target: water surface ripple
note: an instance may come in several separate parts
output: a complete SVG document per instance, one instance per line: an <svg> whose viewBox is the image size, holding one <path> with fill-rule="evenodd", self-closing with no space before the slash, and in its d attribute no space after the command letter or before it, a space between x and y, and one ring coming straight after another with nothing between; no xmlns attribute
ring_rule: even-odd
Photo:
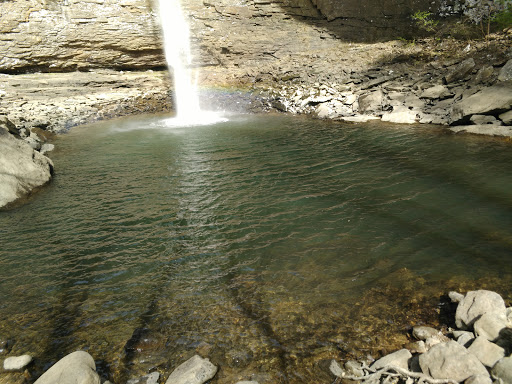
<svg viewBox="0 0 512 384"><path fill-rule="evenodd" d="M415 321L443 322L436 305L445 288L470 289L484 275L487 286L511 294L500 281L510 277L512 241L512 147L508 141L450 135L432 127L401 127L381 124L355 125L276 116L241 116L213 126L165 129L161 117L151 116L78 128L57 139L57 151L52 155L58 172L53 183L24 207L0 213L0 337L13 340L12 354L33 353L40 366L78 348L87 349L98 359L100 374L117 382L149 370L169 371L191 354L200 353L223 367L214 381L225 384L251 378L261 382L330 382L321 361L350 356L375 356L406 341L404 329Z"/></svg>

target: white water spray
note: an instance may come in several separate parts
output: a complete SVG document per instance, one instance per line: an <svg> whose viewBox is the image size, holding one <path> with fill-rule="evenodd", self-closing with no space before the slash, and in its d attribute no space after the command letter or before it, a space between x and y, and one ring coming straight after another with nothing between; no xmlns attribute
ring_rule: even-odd
<svg viewBox="0 0 512 384"><path fill-rule="evenodd" d="M218 122L226 120L217 113L204 111L200 108L198 88L191 69L192 59L189 27L186 21L181 8L180 0L159 0L159 13L163 33L165 57L169 69L172 68L174 81L176 118L166 120L166 124L171 126L200 125L212 124Z"/></svg>

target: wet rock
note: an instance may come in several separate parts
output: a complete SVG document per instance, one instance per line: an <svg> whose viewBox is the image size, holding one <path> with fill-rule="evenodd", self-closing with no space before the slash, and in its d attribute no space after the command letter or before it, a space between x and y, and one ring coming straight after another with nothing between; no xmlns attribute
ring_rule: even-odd
<svg viewBox="0 0 512 384"><path fill-rule="evenodd" d="M339 363L335 360L331 360L331 362L329 366L329 370L334 376L339 377L343 377L345 373L343 369L341 367Z"/></svg>
<svg viewBox="0 0 512 384"><path fill-rule="evenodd" d="M28 365L32 362L32 356L28 355L21 355L23 356L9 357L4 360L3 366L4 370L9 371L17 371L22 370Z"/></svg>
<svg viewBox="0 0 512 384"><path fill-rule="evenodd" d="M512 383L512 356L503 358L495 364L491 371L491 375L498 383L503 384L507 384Z"/></svg>
<svg viewBox="0 0 512 384"><path fill-rule="evenodd" d="M466 329L471 327L478 318L484 314L506 315L506 309L504 301L500 295L495 292L484 290L479 290L475 291L471 291L467 293L462 301L458 304L455 317L456 326L460 329Z"/></svg>
<svg viewBox="0 0 512 384"><path fill-rule="evenodd" d="M501 81L508 81L512 80L512 59L508 61L507 62L501 69L498 76L498 80Z"/></svg>
<svg viewBox="0 0 512 384"><path fill-rule="evenodd" d="M474 375L476 376L472 376L464 381L464 384L492 384L492 381L489 375Z"/></svg>
<svg viewBox="0 0 512 384"><path fill-rule="evenodd" d="M506 125L512 125L512 111L509 111L499 115L500 120Z"/></svg>
<svg viewBox="0 0 512 384"><path fill-rule="evenodd" d="M46 157L33 149L24 141L16 138L12 135L4 130L0 130L0 208L19 199L30 193L34 188L39 187L49 182L52 176L53 168L53 163Z"/></svg>
<svg viewBox="0 0 512 384"><path fill-rule="evenodd" d="M474 323L474 327L476 335L483 337L490 341L493 341L499 338L501 331L509 325L509 323L505 313L485 313Z"/></svg>
<svg viewBox="0 0 512 384"><path fill-rule="evenodd" d="M452 92L444 85L437 85L423 91L420 96L420 98L431 99L445 99L453 96Z"/></svg>
<svg viewBox="0 0 512 384"><path fill-rule="evenodd" d="M457 122L463 120L468 120L472 115L479 114L489 114L500 113L512 109L512 85L508 84L503 84L484 88L478 92L454 104L452 108L452 122Z"/></svg>
<svg viewBox="0 0 512 384"><path fill-rule="evenodd" d="M439 334L439 331L434 328L426 326L414 326L412 332L413 337L414 337L419 340L426 340L431 337Z"/></svg>
<svg viewBox="0 0 512 384"><path fill-rule="evenodd" d="M136 379L131 379L127 381L127 384L158 384L158 380L160 376L161 375L157 372L153 372L149 374Z"/></svg>
<svg viewBox="0 0 512 384"><path fill-rule="evenodd" d="M231 350L226 355L227 362L230 367L237 368L243 368L247 366L251 361L253 357L251 350Z"/></svg>
<svg viewBox="0 0 512 384"><path fill-rule="evenodd" d="M64 357L47 370L43 375L36 380L34 384L71 384L75 383L86 384L100 384L100 378L96 372L96 368L94 360L91 355L84 351L76 351Z"/></svg>
<svg viewBox="0 0 512 384"><path fill-rule="evenodd" d="M489 341L485 338L480 336L481 337L477 337L468 349L469 352L477 357L481 363L490 368L494 366L499 360L505 356L505 350L497 345Z"/></svg>
<svg viewBox="0 0 512 384"><path fill-rule="evenodd" d="M383 357L374 362L370 367L377 370L386 366L391 365L406 369L408 369L408 362L412 355L407 349L401 349L401 350L394 352Z"/></svg>
<svg viewBox="0 0 512 384"><path fill-rule="evenodd" d="M346 362L345 361L344 367L347 374L353 376L357 377L361 377L364 376L364 371L363 371L361 363L354 360L350 360Z"/></svg>
<svg viewBox="0 0 512 384"><path fill-rule="evenodd" d="M493 116L487 115L475 115L471 116L470 121L476 125L483 125L487 124L496 125L502 125L502 122L498 120Z"/></svg>
<svg viewBox="0 0 512 384"><path fill-rule="evenodd" d="M444 77L445 84L449 84L457 81L462 80L472 72L475 67L475 62L473 58L469 58L458 65Z"/></svg>
<svg viewBox="0 0 512 384"><path fill-rule="evenodd" d="M454 341L438 344L434 346L427 352L419 357L419 361L422 371L427 374L436 379L452 379L459 382L465 380L471 376L476 375L486 375L487 371L483 364L473 355L468 352L463 346Z"/></svg>
<svg viewBox="0 0 512 384"><path fill-rule="evenodd" d="M54 146L55 145L46 143L42 145L39 152L44 155L46 153L54 150Z"/></svg>
<svg viewBox="0 0 512 384"><path fill-rule="evenodd" d="M417 114L404 106L397 106L393 108L393 112L387 112L382 115L382 121L395 123L400 124L414 124L417 120Z"/></svg>
<svg viewBox="0 0 512 384"><path fill-rule="evenodd" d="M197 355L196 355L191 358L182 364L172 372L165 384L202 384L214 377L217 371L217 367L211 363L208 359L204 359Z"/></svg>

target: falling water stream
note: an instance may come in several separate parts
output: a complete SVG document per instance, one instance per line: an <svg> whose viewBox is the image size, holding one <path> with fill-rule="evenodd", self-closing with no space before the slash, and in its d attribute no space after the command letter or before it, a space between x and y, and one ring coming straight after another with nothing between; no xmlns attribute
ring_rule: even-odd
<svg viewBox="0 0 512 384"><path fill-rule="evenodd" d="M168 126L179 126L202 125L212 124L218 122L226 120L219 112L207 111L201 108L198 88L197 83L197 71L194 73L192 66L193 60L190 41L190 31L189 26L186 20L179 0L158 0L160 20L163 34L165 56L168 68L172 70L173 78L175 101L176 116L174 118L165 120Z"/></svg>

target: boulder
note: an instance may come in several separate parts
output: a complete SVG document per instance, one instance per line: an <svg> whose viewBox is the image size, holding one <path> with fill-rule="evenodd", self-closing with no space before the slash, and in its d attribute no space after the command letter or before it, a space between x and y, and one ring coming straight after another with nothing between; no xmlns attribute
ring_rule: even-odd
<svg viewBox="0 0 512 384"><path fill-rule="evenodd" d="M447 84L458 81L463 79L471 73L475 67L475 62L473 58L470 58L465 60L459 64L447 74L444 78L445 83Z"/></svg>
<svg viewBox="0 0 512 384"><path fill-rule="evenodd" d="M14 135L19 136L19 131L15 125L15 124L10 121L5 115L0 115L0 129L6 130L7 131Z"/></svg>
<svg viewBox="0 0 512 384"><path fill-rule="evenodd" d="M57 362L33 383L36 384L100 384L100 378L96 372L96 368L94 360L91 355L84 351L76 351L66 356Z"/></svg>
<svg viewBox="0 0 512 384"><path fill-rule="evenodd" d="M53 164L50 159L36 151L28 144L22 140L16 138L5 130L0 129L0 208L21 198L29 194L34 188L39 187L49 182L52 176L53 168Z"/></svg>
<svg viewBox="0 0 512 384"><path fill-rule="evenodd" d="M450 341L445 343L441 343L434 346L427 352L419 356L419 363L423 373L427 374L436 379L451 379L460 382L474 375L486 375L487 371L483 364L475 356L471 354L461 345L454 341Z"/></svg>
<svg viewBox="0 0 512 384"><path fill-rule="evenodd" d="M507 62L501 69L498 76L498 80L501 81L511 81L512 79L512 59L511 59L507 61Z"/></svg>
<svg viewBox="0 0 512 384"><path fill-rule="evenodd" d="M390 365L398 367L405 369L408 369L408 364L409 360L413 355L406 349L401 349L401 350L394 352L383 357L374 362L371 366L371 368L377 370Z"/></svg>
<svg viewBox="0 0 512 384"><path fill-rule="evenodd" d="M9 357L5 359L3 364L4 370L9 371L18 371L23 369L29 364L32 362L32 357L29 355L23 355L21 356L17 356Z"/></svg>
<svg viewBox="0 0 512 384"><path fill-rule="evenodd" d="M382 121L386 122L390 122L400 124L414 124L417 120L417 114L404 106L393 107L393 112L387 112L382 115Z"/></svg>
<svg viewBox="0 0 512 384"><path fill-rule="evenodd" d="M505 357L498 361L494 366L491 371L491 376L500 384L508 384L512 383L512 356L508 356L510 357Z"/></svg>
<svg viewBox="0 0 512 384"><path fill-rule="evenodd" d="M473 81L475 84L479 84L488 82L492 77L494 73L494 67L491 65L487 66L485 66L480 69L477 73Z"/></svg>
<svg viewBox="0 0 512 384"><path fill-rule="evenodd" d="M214 377L217 371L217 367L211 363L208 359L204 359L197 355L196 355L191 358L182 364L172 372L165 384L202 384Z"/></svg>
<svg viewBox="0 0 512 384"><path fill-rule="evenodd" d="M476 320L484 314L506 315L506 307L504 301L500 295L493 291L481 290L468 292L462 301L458 304L455 317L456 324L459 329L464 329L471 328Z"/></svg>
<svg viewBox="0 0 512 384"><path fill-rule="evenodd" d="M480 336L481 337L477 337L468 349L469 352L477 357L481 363L490 368L494 366L499 360L505 356L505 350L499 346L489 341L485 338Z"/></svg>
<svg viewBox="0 0 512 384"><path fill-rule="evenodd" d="M469 117L475 114L499 114L512 109L512 87L511 83L507 83L503 84L484 88L478 92L461 100L453 105L451 113L452 118L452 122L457 122L469 119Z"/></svg>
<svg viewBox="0 0 512 384"><path fill-rule="evenodd" d="M494 341L498 339L501 331L509 325L509 323L505 313L500 314L492 313L485 313L474 323L474 327L476 335L483 337L490 341Z"/></svg>

